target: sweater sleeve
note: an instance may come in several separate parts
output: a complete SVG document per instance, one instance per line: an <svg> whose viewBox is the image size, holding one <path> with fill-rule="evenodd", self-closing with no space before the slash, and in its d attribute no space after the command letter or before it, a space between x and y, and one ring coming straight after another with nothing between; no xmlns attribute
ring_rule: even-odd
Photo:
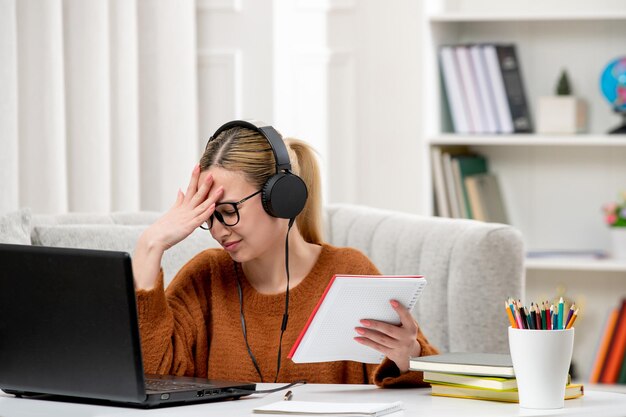
<svg viewBox="0 0 626 417"><path fill-rule="evenodd" d="M392 387L394 388L407 387L426 386L430 384L423 382L423 372L419 371L409 371L401 374L395 363L386 357L381 364L375 368L372 374L372 381L377 385L384 388ZM421 351L420 356L426 356L438 354L439 352L435 347L431 345L421 331L421 329L418 329L417 339L421 346Z"/></svg>
<svg viewBox="0 0 626 417"><path fill-rule="evenodd" d="M143 359L145 372L151 374L165 374L192 376L197 375L205 375L207 371L206 366L207 345L206 322L206 296L199 296L203 291L194 278L193 259L177 275L165 292L163 273L161 269L156 286L149 290L137 290L136 293ZM200 356L204 356L204 360L198 360Z"/></svg>

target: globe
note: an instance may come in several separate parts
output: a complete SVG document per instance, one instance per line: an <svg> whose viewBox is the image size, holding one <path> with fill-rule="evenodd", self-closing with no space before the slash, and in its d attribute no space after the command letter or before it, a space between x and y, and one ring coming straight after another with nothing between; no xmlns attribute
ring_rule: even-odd
<svg viewBox="0 0 626 417"><path fill-rule="evenodd" d="M602 94L611 105L615 112L621 113L626 122L626 56L622 56L612 60L607 64L602 73L600 79L600 86ZM626 123L610 132L611 133L626 133Z"/></svg>

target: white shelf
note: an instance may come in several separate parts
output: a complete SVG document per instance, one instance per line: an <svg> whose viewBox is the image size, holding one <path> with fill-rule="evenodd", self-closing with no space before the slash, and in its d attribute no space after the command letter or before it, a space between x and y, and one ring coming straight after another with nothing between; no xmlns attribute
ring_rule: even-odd
<svg viewBox="0 0 626 417"><path fill-rule="evenodd" d="M452 145L485 146L560 146L601 147L626 147L626 135L585 134L575 135L553 135L531 134L495 135L477 135L441 134L427 139L430 145Z"/></svg>
<svg viewBox="0 0 626 417"><path fill-rule="evenodd" d="M604 12L600 11L587 13L577 12L562 13L540 12L525 12L517 14L510 13L473 13L451 12L434 14L428 17L428 21L436 23L490 22L545 22L556 21L573 22L596 21L611 21L626 20L626 11L614 12Z"/></svg>
<svg viewBox="0 0 626 417"><path fill-rule="evenodd" d="M525 266L527 270L550 270L573 271L592 271L615 272L626 272L626 261L622 261L613 259L587 259L565 258L527 258L525 262Z"/></svg>

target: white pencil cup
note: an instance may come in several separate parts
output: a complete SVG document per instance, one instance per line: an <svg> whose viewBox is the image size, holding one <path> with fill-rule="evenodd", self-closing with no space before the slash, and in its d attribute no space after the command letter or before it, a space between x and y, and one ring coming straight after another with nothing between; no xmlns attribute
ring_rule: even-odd
<svg viewBox="0 0 626 417"><path fill-rule="evenodd" d="M565 389L572 356L574 340L574 328L563 330L538 330L518 329L509 327L508 331L510 351L519 393L519 403L521 407L537 409L549 409L564 408Z"/></svg>

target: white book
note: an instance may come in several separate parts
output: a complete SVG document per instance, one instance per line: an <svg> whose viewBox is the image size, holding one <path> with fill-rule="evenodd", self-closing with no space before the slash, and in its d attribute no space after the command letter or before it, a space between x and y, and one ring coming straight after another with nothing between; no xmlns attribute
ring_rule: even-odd
<svg viewBox="0 0 626 417"><path fill-rule="evenodd" d="M442 72L446 95L449 105L455 133L467 134L471 132L468 116L468 112L456 58L453 47L449 46L443 46L440 50L440 56Z"/></svg>
<svg viewBox="0 0 626 417"><path fill-rule="evenodd" d="M366 319L377 320L400 325L399 316L390 304L390 300L396 300L412 311L426 284L426 279L417 275L404 276L390 275L335 275L331 280L288 356L295 363L312 363L338 361L351 361L378 364L385 358L383 354L354 340L357 335L355 327L363 327L359 320Z"/></svg>
<svg viewBox="0 0 626 417"><path fill-rule="evenodd" d="M450 213L452 218L460 218L462 217L460 205L461 203L457 196L457 188L455 184L454 174L452 166L452 159L450 154L446 152L442 153L443 169L443 174L445 182L446 191L449 202L450 209Z"/></svg>
<svg viewBox="0 0 626 417"><path fill-rule="evenodd" d="M461 80L465 94L469 116L471 122L470 124L474 133L483 133L487 131L483 121L483 111L481 102L479 97L478 86L475 79L474 70L468 47L463 45L454 47L457 58Z"/></svg>
<svg viewBox="0 0 626 417"><path fill-rule="evenodd" d="M511 133L514 131L513 126L513 121L508 101L504 82L495 45L484 45L483 48L487 70L489 75L490 82L493 90L493 95L496 108L496 113L498 117L498 124L500 128L500 133Z"/></svg>
<svg viewBox="0 0 626 417"><path fill-rule="evenodd" d="M481 108L483 112L483 120L485 124L485 133L497 133L499 130L497 119L497 112L493 95L492 88L486 66L484 55L482 51L482 46L478 45L474 45L470 47L470 54L473 66L479 93L478 95L481 102Z"/></svg>
<svg viewBox="0 0 626 417"><path fill-rule="evenodd" d="M431 149L431 158L433 182L437 207L437 214L441 217L450 217L450 213L444 177L443 171L442 156L441 148L436 146Z"/></svg>

